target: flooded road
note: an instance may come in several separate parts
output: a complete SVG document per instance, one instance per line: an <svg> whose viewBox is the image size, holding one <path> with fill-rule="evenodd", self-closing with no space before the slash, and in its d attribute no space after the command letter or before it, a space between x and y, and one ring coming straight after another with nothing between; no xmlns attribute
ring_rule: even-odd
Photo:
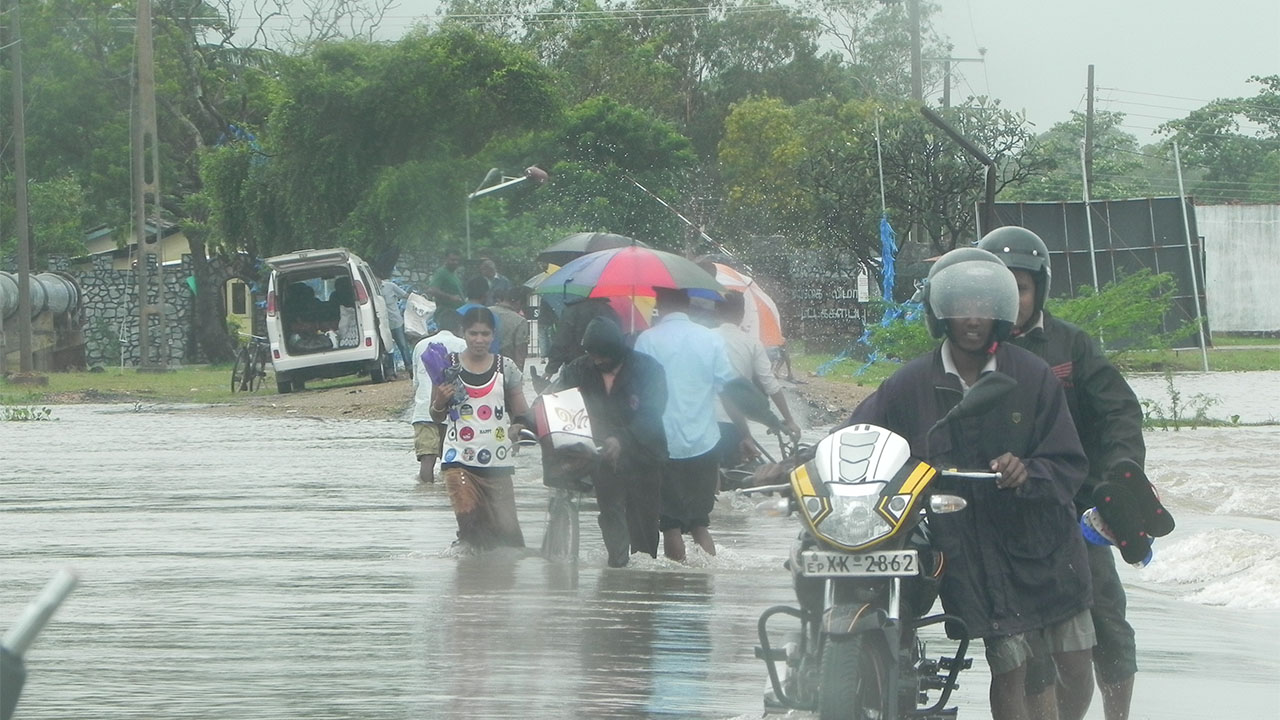
<svg viewBox="0 0 1280 720"><path fill-rule="evenodd" d="M583 560L578 571L515 550L459 557L449 549L456 527L443 487L417 488L408 423L225 417L166 407L55 406L55 422L0 422L0 628L6 627L59 567L76 567L83 582L31 650L19 718L708 718L759 717L765 675L753 652L756 618L765 607L791 600L783 561L796 521L765 516L740 499L723 496L712 519L720 556L692 553L689 566L646 558L623 570L608 569L592 512L583 509ZM1142 667L1135 695L1134 718L1277 717L1280 688L1280 492L1272 457L1280 442L1280 427L1149 432L1150 467L1180 525L1174 534L1157 542L1155 563L1141 571L1123 566ZM515 484L526 541L535 547L542 536L546 497L536 473L536 450L524 454ZM986 718L986 669L980 657L962 678L961 717ZM1253 388L1253 396L1280 397L1280 381L1274 379ZM1102 718L1097 700L1088 717Z"/></svg>

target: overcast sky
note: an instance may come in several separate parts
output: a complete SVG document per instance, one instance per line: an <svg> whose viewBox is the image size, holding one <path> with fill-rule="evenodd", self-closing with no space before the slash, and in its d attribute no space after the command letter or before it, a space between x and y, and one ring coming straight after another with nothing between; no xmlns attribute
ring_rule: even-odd
<svg viewBox="0 0 1280 720"><path fill-rule="evenodd" d="M1124 112L1127 116L1126 129L1145 143L1151 140L1151 131L1163 121L1179 117L1213 99L1257 94L1257 84L1246 83L1250 75L1280 74L1280 0L935 0L942 10L934 19L935 27L953 41L952 57L978 57L980 48L986 48L986 63L962 63L954 66L959 75L951 94L956 103L972 93L998 97L1006 109L1024 110L1038 132L1068 118L1072 110L1084 111L1088 64L1095 64L1096 108ZM385 34L397 37L418 18L434 16L438 0L401 0L383 24Z"/></svg>
<svg viewBox="0 0 1280 720"><path fill-rule="evenodd" d="M952 91L953 101L970 94L984 94L999 98L1007 109L1024 110L1039 132L1067 118L1072 110L1084 111L1088 64L1095 65L1096 109L1126 112L1126 129L1147 143L1153 128L1217 98L1256 95L1259 85L1246 82L1250 75L1280 74L1280 0L1068 0L938 0L941 9L934 26L953 41L952 57L978 57L978 48L986 48L986 62L957 64L965 78Z"/></svg>

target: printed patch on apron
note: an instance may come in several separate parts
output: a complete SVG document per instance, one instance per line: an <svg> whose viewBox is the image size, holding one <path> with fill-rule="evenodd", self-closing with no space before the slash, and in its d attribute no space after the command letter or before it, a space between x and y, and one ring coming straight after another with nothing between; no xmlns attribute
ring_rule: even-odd
<svg viewBox="0 0 1280 720"><path fill-rule="evenodd" d="M459 409L460 416L464 418L469 418L473 416L474 410L472 405L468 404L462 404Z"/></svg>
<svg viewBox="0 0 1280 720"><path fill-rule="evenodd" d="M489 463L491 459L491 452L487 449L483 449L478 452L477 459L480 464L484 465Z"/></svg>
<svg viewBox="0 0 1280 720"><path fill-rule="evenodd" d="M481 405L476 412L478 418L483 421L488 421L493 414L493 409L487 405Z"/></svg>
<svg viewBox="0 0 1280 720"><path fill-rule="evenodd" d="M504 415L504 411L503 408L499 406L495 408L494 413L494 418L501 421Z"/></svg>
<svg viewBox="0 0 1280 720"><path fill-rule="evenodd" d="M469 463L475 460L475 450L472 448L465 448L463 454L463 462Z"/></svg>
<svg viewBox="0 0 1280 720"><path fill-rule="evenodd" d="M465 426L459 430L459 438L464 442L469 442L474 439L475 433L474 429L469 426Z"/></svg>
<svg viewBox="0 0 1280 720"><path fill-rule="evenodd" d="M501 427L497 427L494 432L495 439L500 442L505 441L506 437L506 431Z"/></svg>
<svg viewBox="0 0 1280 720"><path fill-rule="evenodd" d="M443 459L444 462L455 462L457 455L456 449L451 448L447 450L447 451Z"/></svg>
<svg viewBox="0 0 1280 720"><path fill-rule="evenodd" d="M504 460L507 456L508 452L506 446L501 446L496 449L496 458L500 461Z"/></svg>

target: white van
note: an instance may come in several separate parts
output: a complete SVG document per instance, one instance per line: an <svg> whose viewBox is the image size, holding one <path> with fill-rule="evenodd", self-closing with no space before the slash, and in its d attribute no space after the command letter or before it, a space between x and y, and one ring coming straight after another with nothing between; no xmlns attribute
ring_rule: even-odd
<svg viewBox="0 0 1280 720"><path fill-rule="evenodd" d="M267 297L266 322L277 386L280 394L304 389L306 380L367 373L374 383L382 383L394 373L393 345L385 301L380 292L380 282L365 261L345 248L302 250L265 259L271 270Z"/></svg>

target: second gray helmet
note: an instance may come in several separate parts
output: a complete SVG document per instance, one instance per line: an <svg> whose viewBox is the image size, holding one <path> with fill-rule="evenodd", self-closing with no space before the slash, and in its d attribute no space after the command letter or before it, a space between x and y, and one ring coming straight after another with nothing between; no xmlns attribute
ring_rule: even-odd
<svg viewBox="0 0 1280 720"><path fill-rule="evenodd" d="M1036 296L1035 309L1037 313L1042 310L1050 289L1051 279L1051 267L1047 246L1037 234L1025 228L1017 226L1005 226L992 231L979 240L978 247L994 254L1004 262L1010 269L1023 270L1032 274L1036 284Z"/></svg>

